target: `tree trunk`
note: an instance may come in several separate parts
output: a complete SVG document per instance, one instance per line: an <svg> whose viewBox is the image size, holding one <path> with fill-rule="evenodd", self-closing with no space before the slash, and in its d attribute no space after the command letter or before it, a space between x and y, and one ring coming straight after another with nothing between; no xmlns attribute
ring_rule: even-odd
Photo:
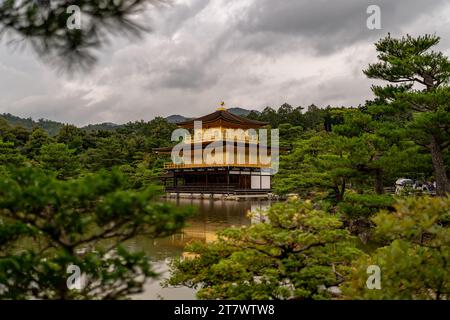
<svg viewBox="0 0 450 320"><path fill-rule="evenodd" d="M344 179L342 180L341 189L341 197L340 195L341 200L343 200L345 192L346 192L346 180Z"/></svg>
<svg viewBox="0 0 450 320"><path fill-rule="evenodd" d="M450 187L443 158L442 151L439 146L439 144L434 136L431 136L430 145L430 149L432 160L433 167L434 171L434 175L436 180L436 196L446 196L447 193L450 193Z"/></svg>
<svg viewBox="0 0 450 320"><path fill-rule="evenodd" d="M340 188L339 186L336 182L334 187L334 189L333 187L335 194L335 198L336 202L339 202L343 200L346 189L346 182L344 178L341 183L341 184Z"/></svg>
<svg viewBox="0 0 450 320"><path fill-rule="evenodd" d="M379 168L377 169L375 169L375 190L376 194L380 195L384 193L383 178L383 169Z"/></svg>

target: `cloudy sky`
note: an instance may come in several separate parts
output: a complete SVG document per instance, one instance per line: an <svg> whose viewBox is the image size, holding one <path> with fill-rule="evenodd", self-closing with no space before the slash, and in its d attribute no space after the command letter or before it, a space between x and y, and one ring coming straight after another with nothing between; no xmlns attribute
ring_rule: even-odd
<svg viewBox="0 0 450 320"><path fill-rule="evenodd" d="M34 53L26 50L18 52L2 43L0 49L0 113L7 112L26 117L50 119L80 125L103 122L123 123L130 121L177 114L196 116L212 112L223 99L229 107L241 107L261 110L266 106L277 107L286 101L294 106L314 104L322 106L355 106L371 98L370 86L373 81L365 78L361 70L376 59L373 42L390 32L394 35L435 33L443 38L438 49L450 56L450 0L197 0L176 0L171 7L150 10L147 15L154 31L140 40L117 39L102 51L99 62L93 70L74 76L59 73L39 60ZM367 7L372 4L380 5L382 30L370 30L366 27Z"/></svg>

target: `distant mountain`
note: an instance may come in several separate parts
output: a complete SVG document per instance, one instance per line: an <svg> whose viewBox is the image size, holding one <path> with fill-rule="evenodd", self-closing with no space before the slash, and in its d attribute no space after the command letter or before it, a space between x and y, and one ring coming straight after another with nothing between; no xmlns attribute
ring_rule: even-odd
<svg viewBox="0 0 450 320"><path fill-rule="evenodd" d="M260 114L260 112L256 110L250 110L242 108L237 107L235 108L231 108L227 109L229 112L238 116L246 116L252 112L252 111L258 114ZM169 123L177 123L192 119L192 118L187 117L180 115L172 115L165 118Z"/></svg>
<svg viewBox="0 0 450 320"><path fill-rule="evenodd" d="M67 124L63 123L46 119L33 120L32 118L23 118L13 115L9 113L3 113L5 114L0 114L0 118L4 119L13 126L21 126L31 131L35 126L44 130L51 136L57 135L61 128ZM106 122L105 123L95 124L91 124L80 128L87 131L96 131L100 130L105 131L113 131L118 129L123 126L114 123ZM237 107L228 109L228 111L236 115L241 116L246 116L252 111L256 113L260 114L260 112L255 110L250 110L242 108ZM187 117L180 115L172 115L165 118L169 123L177 123L192 119L192 117Z"/></svg>
<svg viewBox="0 0 450 320"><path fill-rule="evenodd" d="M40 128L44 130L51 136L57 135L60 130L65 124L60 122L44 119L40 119L36 121L31 118L23 118L7 113L0 115L0 117L6 120L10 125L15 126L21 126L31 131L34 128ZM122 126L116 124L106 122L108 123L94 124L88 125L80 128L83 130L88 131L96 131L100 130L105 131L112 131L117 129Z"/></svg>
<svg viewBox="0 0 450 320"><path fill-rule="evenodd" d="M258 114L260 114L260 112L256 110L250 110L242 108L236 107L237 108L232 108L228 109L229 112L234 114L238 116L246 116L252 112L252 111Z"/></svg>
<svg viewBox="0 0 450 320"><path fill-rule="evenodd" d="M172 115L165 118L167 122L172 123L177 123L185 121L189 119L189 118L179 115Z"/></svg>
<svg viewBox="0 0 450 320"><path fill-rule="evenodd" d="M31 131L33 128L37 127L47 131L48 134L52 136L56 135L59 131L64 125L63 123L45 119L40 119L36 121L31 118L23 118L7 113L0 115L0 117L4 119L13 126L21 126Z"/></svg>

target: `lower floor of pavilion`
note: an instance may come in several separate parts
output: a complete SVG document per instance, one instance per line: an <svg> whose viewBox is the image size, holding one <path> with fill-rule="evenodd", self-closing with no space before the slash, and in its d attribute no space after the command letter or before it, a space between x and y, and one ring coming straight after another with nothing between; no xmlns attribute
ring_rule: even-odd
<svg viewBox="0 0 450 320"><path fill-rule="evenodd" d="M217 168L206 168L176 169L170 170L161 176L166 192L175 193L192 193L215 194L267 194L271 192L271 173L261 168L221 167Z"/></svg>

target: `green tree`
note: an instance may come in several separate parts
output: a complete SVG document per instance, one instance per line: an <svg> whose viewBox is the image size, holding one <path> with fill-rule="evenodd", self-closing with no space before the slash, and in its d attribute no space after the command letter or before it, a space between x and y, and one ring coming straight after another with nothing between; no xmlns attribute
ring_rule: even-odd
<svg viewBox="0 0 450 320"><path fill-rule="evenodd" d="M374 93L381 99L392 104L400 112L405 112L410 115L412 131L410 137L430 152L437 186L437 194L442 196L450 192L450 186L445 161L445 155L450 144L450 137L449 133L450 125L450 107L448 100L450 93L448 85L450 77L450 60L440 52L436 52L431 49L441 41L439 37L432 35L419 36L415 38L408 35L400 39L393 39L390 35L376 43L376 48L380 62L372 64L363 72L370 78L383 80L393 83L385 87L373 86ZM416 90L415 84L424 86L424 90Z"/></svg>
<svg viewBox="0 0 450 320"><path fill-rule="evenodd" d="M149 150L160 147L169 146L173 143L170 140L172 132L178 127L174 124L170 123L165 119L161 117L155 117L154 119L148 122L140 121L132 122L128 123L118 130L119 133L124 133L129 135L134 134L145 137L145 148Z"/></svg>
<svg viewBox="0 0 450 320"><path fill-rule="evenodd" d="M350 109L342 113L343 119L341 124L333 125L333 132L338 134L347 138L347 143L350 161L352 166L361 174L361 178L368 183L373 181L373 185L375 193L380 194L384 194L384 181L387 172L394 176L398 176L396 168L400 166L398 153L412 146L404 141L404 131L401 124L397 121L388 121L382 118L379 113L373 112L371 106L368 110L354 109ZM419 155L408 160L414 162L418 160Z"/></svg>
<svg viewBox="0 0 450 320"><path fill-rule="evenodd" d="M426 198L409 198L398 201L394 206L395 212L382 211L372 219L376 225L375 233L385 244L370 255L361 256L354 264L354 271L346 283L344 293L352 299L450 299L450 291L450 198ZM376 265L380 267L381 273L381 290L369 290L366 286L368 275L366 271L369 265Z"/></svg>
<svg viewBox="0 0 450 320"><path fill-rule="evenodd" d="M149 29L136 19L136 14L143 12L150 5L166 2L162 0L130 0L95 2L87 0L67 0L57 1L43 0L38 1L32 0L9 0L0 2L0 32L5 33L18 42L28 41L41 58L53 63L60 61L68 68L79 66L87 68L97 60L94 51L108 43L110 36L120 34L130 36L138 36ZM68 28L67 23L71 13L66 9L73 5L77 6L82 14L82 23L81 28Z"/></svg>
<svg viewBox="0 0 450 320"><path fill-rule="evenodd" d="M140 235L150 238L165 237L179 230L188 214L187 210L174 208L167 204L158 203L159 191L152 187L142 191L130 191L125 189L127 182L123 175L114 170L110 172L104 171L75 180L65 181L58 180L42 171L30 167L14 170L0 180L0 299L113 299L126 298L131 294L142 292L146 279L157 276L149 262L149 258L142 253L127 250L124 245L125 241ZM68 275L67 268L71 265L78 266L85 278L81 290L69 290L67 284Z"/></svg>
<svg viewBox="0 0 450 320"><path fill-rule="evenodd" d="M56 137L56 141L60 143L66 144L70 149L74 149L78 153L82 152L85 148L85 142L86 132L80 129L73 125L66 125L61 128Z"/></svg>
<svg viewBox="0 0 450 320"><path fill-rule="evenodd" d="M102 168L110 168L114 166L125 165L133 160L129 158L129 154L132 154L136 150L131 150L127 147L130 137L126 137L115 134L108 134L108 137L100 137L96 138L94 147L88 149L81 157L83 163L89 170L96 171Z"/></svg>
<svg viewBox="0 0 450 320"><path fill-rule="evenodd" d="M279 118L276 111L272 108L268 106L266 107L265 107L260 116L260 120L266 122L268 122L272 128L277 128L279 124Z"/></svg>
<svg viewBox="0 0 450 320"><path fill-rule="evenodd" d="M318 209L314 209L313 204L306 202L293 201L272 206L267 214L259 217L265 221L246 227L229 229L220 233L217 241L208 244L196 243L188 246L186 250L194 254L193 258L175 259L172 264L172 275L167 284L200 288L196 296L201 299L321 299L331 297L330 287L339 286L350 271L349 264L360 252L354 247L354 240L342 226L342 222L338 218Z"/></svg>
<svg viewBox="0 0 450 320"><path fill-rule="evenodd" d="M290 121L290 123L294 126L304 127L305 126L304 119L302 112L304 108L300 106L299 106L292 110L292 112L289 117Z"/></svg>
<svg viewBox="0 0 450 320"><path fill-rule="evenodd" d="M65 179L76 176L78 173L79 166L79 162L78 158L75 154L75 150L67 148L69 147L62 143L52 143L54 144L43 145L40 150L40 153L37 159L39 163L42 168L56 174L59 179Z"/></svg>
<svg viewBox="0 0 450 320"><path fill-rule="evenodd" d="M281 157L280 173L275 177L274 184L275 189L278 193L285 194L293 192L308 196L314 193L331 193L334 202L339 202L343 200L346 191L349 185L350 180L358 174L357 170L353 168L348 149L348 139L337 135L324 132L318 133L309 133L295 143L293 152L285 156Z"/></svg>
<svg viewBox="0 0 450 320"><path fill-rule="evenodd" d="M291 121L291 116L294 110L292 106L290 104L286 103L284 103L284 104L280 106L277 112L277 114L279 117L279 123L290 123Z"/></svg>
<svg viewBox="0 0 450 320"><path fill-rule="evenodd" d="M47 132L40 128L35 128L32 132L29 139L25 145L24 148L24 152L29 159L35 159L39 156L40 152L42 146L50 143L52 140L47 133Z"/></svg>
<svg viewBox="0 0 450 320"><path fill-rule="evenodd" d="M29 137L29 132L23 127L19 125L13 126L2 116L0 116L0 137L4 139L2 140L6 142L11 142L18 146L22 146L25 144Z"/></svg>
<svg viewBox="0 0 450 320"><path fill-rule="evenodd" d="M145 154L143 160L138 162L134 165L127 164L119 167L120 171L121 171L127 175L130 185L133 189L137 189L144 188L150 185L162 184L160 176L163 172L163 164L166 162L163 158L154 154Z"/></svg>
<svg viewBox="0 0 450 320"><path fill-rule="evenodd" d="M303 128L300 126L294 126L289 123L282 123L284 124L280 124L279 128L280 142L280 146L287 147L289 147L301 138L303 133Z"/></svg>
<svg viewBox="0 0 450 320"><path fill-rule="evenodd" d="M305 128L313 130L321 130L324 123L324 121L325 111L313 104L309 106L308 106L306 111L303 117L304 119Z"/></svg>
<svg viewBox="0 0 450 320"><path fill-rule="evenodd" d="M26 160L26 158L20 154L19 150L16 148L12 142L4 142L0 140L0 165L10 165L19 166L23 164Z"/></svg>
<svg viewBox="0 0 450 320"><path fill-rule="evenodd" d="M260 120L260 113L257 112L253 110L245 117L252 120Z"/></svg>

